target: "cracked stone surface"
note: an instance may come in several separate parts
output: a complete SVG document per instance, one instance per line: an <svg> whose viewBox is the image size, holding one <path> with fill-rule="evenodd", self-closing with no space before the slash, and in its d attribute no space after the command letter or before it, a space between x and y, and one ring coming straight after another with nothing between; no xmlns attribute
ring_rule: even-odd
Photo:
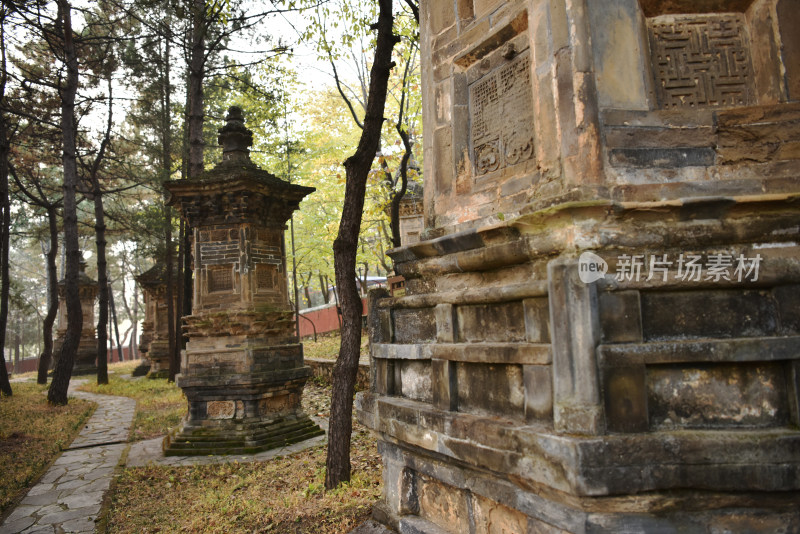
<svg viewBox="0 0 800 534"><path fill-rule="evenodd" d="M89 400L97 403L98 407L79 435L54 463L51 467L0 526L0 534L71 533L93 533L104 495L108 489L115 469L128 446L126 442L133 419L136 402L132 399L74 391L70 391L71 396ZM73 381L71 387L79 385L79 381Z"/></svg>

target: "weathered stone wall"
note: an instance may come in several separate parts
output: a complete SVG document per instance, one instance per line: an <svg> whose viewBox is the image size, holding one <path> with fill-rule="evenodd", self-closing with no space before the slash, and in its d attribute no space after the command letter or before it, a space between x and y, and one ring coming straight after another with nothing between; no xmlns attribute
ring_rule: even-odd
<svg viewBox="0 0 800 534"><path fill-rule="evenodd" d="M704 0L522 1L425 1L421 7L425 141L425 230L422 241L391 252L397 274L405 278L405 296L380 299L371 309L373 373L372 390L358 397L359 417L377 431L384 462L384 497L374 514L403 532L774 532L800 530L800 465L800 353L800 244L800 154L798 150L797 37L789 0Z"/></svg>
<svg viewBox="0 0 800 534"><path fill-rule="evenodd" d="M720 192L745 194L767 188L778 193L792 190L785 182L794 177L785 162L798 159L797 108L781 104L797 100L800 70L791 59L800 46L797 32L792 31L791 0L765 0L708 4L620 0L612 2L506 2L478 4L433 2L423 11L428 37L423 44L426 125L430 124L425 140L425 175L431 177L425 191L427 237L434 237L463 228L489 224L518 215L522 207L567 195L581 198L609 197L629 200L702 194L708 180L729 182L717 186ZM743 185L741 169L729 165L744 161L749 163L748 177L762 176L766 183ZM649 188L631 189L631 185L652 184ZM731 10L714 13L721 5Z"/></svg>
<svg viewBox="0 0 800 534"><path fill-rule="evenodd" d="M199 279L198 305L203 308L214 309L226 309L232 306L242 308L253 304L283 306L287 299L285 278L281 248L274 243L280 243L280 230L270 228L258 228L248 224L214 225L195 232L198 253L196 275Z"/></svg>
<svg viewBox="0 0 800 534"><path fill-rule="evenodd" d="M145 316L139 343L140 349L147 359L148 370L144 372L144 367L136 372L141 373L145 372L149 378L167 378L169 374L170 361L169 340L169 328L166 272L165 265L157 262L153 267L137 276L137 281L142 288L144 297ZM177 280L173 280L173 309L177 311L177 301L178 297ZM173 276L177 276L177 269L173 269Z"/></svg>

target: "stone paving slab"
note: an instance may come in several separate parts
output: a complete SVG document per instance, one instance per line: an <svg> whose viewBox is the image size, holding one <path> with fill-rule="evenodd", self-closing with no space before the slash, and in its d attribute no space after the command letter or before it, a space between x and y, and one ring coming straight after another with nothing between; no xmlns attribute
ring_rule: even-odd
<svg viewBox="0 0 800 534"><path fill-rule="evenodd" d="M84 428L68 449L61 454L45 474L0 526L0 534L73 533L93 533L104 495L110 486L113 474L128 446L126 442L133 419L136 403L133 399L81 392L70 391L71 396L96 402L99 406ZM77 380L71 384L71 388L82 382Z"/></svg>
<svg viewBox="0 0 800 534"><path fill-rule="evenodd" d="M115 442L123 442L127 441L136 406L136 401L130 398L95 394L80 391L76 391L71 394L78 398L89 400L98 403L98 407L85 428L68 448L73 449Z"/></svg>

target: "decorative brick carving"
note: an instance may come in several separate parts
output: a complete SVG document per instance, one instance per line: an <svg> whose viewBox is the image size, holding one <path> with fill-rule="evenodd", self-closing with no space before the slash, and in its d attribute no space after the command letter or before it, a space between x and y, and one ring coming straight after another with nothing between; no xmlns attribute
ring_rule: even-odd
<svg viewBox="0 0 800 534"><path fill-rule="evenodd" d="M226 268L209 269L207 272L208 278L208 292L230 291L233 290L233 278L231 268Z"/></svg>
<svg viewBox="0 0 800 534"><path fill-rule="evenodd" d="M532 96L529 52L521 54L485 75L470 85L469 94L472 153L476 175L483 175L507 166L519 163L533 157L533 133Z"/></svg>
<svg viewBox="0 0 800 534"><path fill-rule="evenodd" d="M279 265L263 264L256 264L256 271L257 289L278 289L279 275Z"/></svg>
<svg viewBox="0 0 800 534"><path fill-rule="evenodd" d="M240 246L238 241L222 241L224 242L213 241L213 242L200 244L200 264L204 266L211 265L229 264L238 261L239 257Z"/></svg>
<svg viewBox="0 0 800 534"><path fill-rule="evenodd" d="M651 48L652 64L659 103L662 108L679 108L736 106L752 104L752 68L743 14L730 13L657 17L647 21Z"/></svg>
<svg viewBox="0 0 800 534"><path fill-rule="evenodd" d="M235 401L209 401L207 404L207 413L209 419L232 419L235 414Z"/></svg>

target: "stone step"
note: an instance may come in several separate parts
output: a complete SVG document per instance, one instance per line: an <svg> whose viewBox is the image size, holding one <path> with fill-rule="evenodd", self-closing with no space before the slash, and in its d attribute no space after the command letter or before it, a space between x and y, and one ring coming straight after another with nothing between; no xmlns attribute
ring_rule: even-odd
<svg viewBox="0 0 800 534"><path fill-rule="evenodd" d="M216 442L224 441L231 442L244 442L244 440L262 440L274 436L283 435L297 430L317 426L309 419L295 421L290 424L283 423L273 424L263 428L244 428L233 431L225 429L225 436L220 436L219 429L210 429L202 427L184 427L174 438L175 442L190 440L194 442L205 442L203 441Z"/></svg>
<svg viewBox="0 0 800 534"><path fill-rule="evenodd" d="M165 456L187 456L233 454L248 454L281 447L309 439L324 434L322 430L317 427L300 430L267 440L254 440L247 444L240 441L234 442L225 440L221 441L191 442L172 442L168 444L164 451Z"/></svg>

